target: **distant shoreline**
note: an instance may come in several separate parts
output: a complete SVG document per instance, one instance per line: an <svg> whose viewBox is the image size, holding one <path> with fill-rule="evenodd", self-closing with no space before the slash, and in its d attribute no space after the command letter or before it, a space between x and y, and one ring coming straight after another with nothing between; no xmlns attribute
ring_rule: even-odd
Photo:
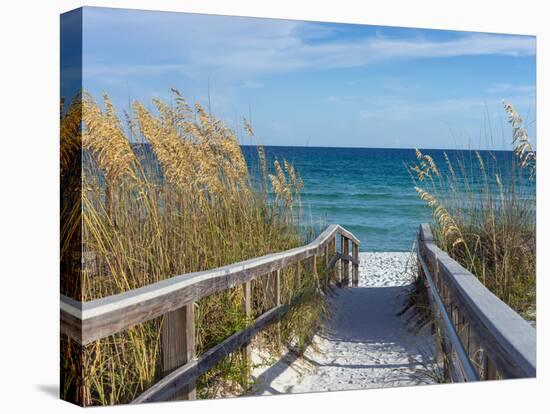
<svg viewBox="0 0 550 414"><path fill-rule="evenodd" d="M265 148L297 148L320 149L332 149L355 150L376 150L414 151L417 149L424 151L459 152L473 152L477 151L483 153L487 152L494 153L513 153L512 149L508 150L496 149L460 149L438 148L421 148L381 147L351 147L329 146L298 145L269 145L239 144L240 147L245 147L256 148L261 146ZM130 145L150 145L149 143L143 142L134 142Z"/></svg>
<svg viewBox="0 0 550 414"><path fill-rule="evenodd" d="M353 149L376 150L400 150L415 151L417 148L409 148L385 147L350 147L328 146L317 146L295 145L260 145L244 144L240 144L241 147L253 147L253 148L261 146L268 148L272 147L277 148L291 148L330 149ZM487 152L497 152L510 153L514 150L490 149L457 149L435 148L418 148L418 149L422 151L436 151L459 152L468 152L472 151Z"/></svg>

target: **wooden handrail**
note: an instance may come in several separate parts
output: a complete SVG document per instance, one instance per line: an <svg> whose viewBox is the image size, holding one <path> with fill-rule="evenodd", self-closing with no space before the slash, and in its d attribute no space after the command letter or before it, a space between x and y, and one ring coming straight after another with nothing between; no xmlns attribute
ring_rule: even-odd
<svg viewBox="0 0 550 414"><path fill-rule="evenodd" d="M172 277L146 286L103 298L81 303L62 294L60 304L61 332L83 345L119 332L193 303L202 298L240 285L258 277L284 268L290 264L319 254L337 234L357 245L361 242L350 232L338 225L333 224L329 226L314 240L309 244L282 252L274 253L205 271L190 273ZM356 260L346 257L340 257L342 261L351 260L357 266Z"/></svg>
<svg viewBox="0 0 550 414"><path fill-rule="evenodd" d="M458 317L454 318L462 325L467 324L468 328L465 337L467 344L462 338L462 344L468 352L470 338L474 338L488 358L489 364L493 364L500 376L504 378L524 378L536 376L536 330L518 314L486 288L473 274L463 267L435 245L433 236L428 224L421 224L418 238L420 258L434 269L430 277L438 282L433 284L435 289L443 289L448 302L444 306L451 309L451 318L454 310L460 315L460 322ZM430 272L427 266L423 266L425 272Z"/></svg>
<svg viewBox="0 0 550 414"><path fill-rule="evenodd" d="M206 372L213 367L225 356L242 346L268 325L278 320L285 315L289 308L289 305L280 305L267 311L255 320L254 324L232 335L220 343L209 349L203 354L178 368L154 384L131 402L133 404L152 402L165 401L171 398L177 391L202 374Z"/></svg>
<svg viewBox="0 0 550 414"><path fill-rule="evenodd" d="M221 360L230 353L245 345L249 341L259 332L271 324L279 320L286 315L287 311L300 302L301 298L297 297L291 300L289 304L282 304L277 300L276 306L265 312L261 315L249 326L235 333L223 341L208 350L201 355L192 359L179 367L151 386L130 403L134 404L149 402L165 401L171 398L190 383L213 367ZM337 252L330 259L326 260L326 266L324 271L325 278L339 260L348 260ZM328 250L324 253L328 254Z"/></svg>
<svg viewBox="0 0 550 414"><path fill-rule="evenodd" d="M432 302L432 307L434 311L435 317L441 319L443 340L448 341L454 349L457 355L463 379L468 382L477 381L479 377L469 358L468 352L465 349L453 325L451 318L448 314L443 301L438 291L430 271L420 251L420 242L417 247L419 263L426 279L428 286L428 290L430 297L430 302Z"/></svg>

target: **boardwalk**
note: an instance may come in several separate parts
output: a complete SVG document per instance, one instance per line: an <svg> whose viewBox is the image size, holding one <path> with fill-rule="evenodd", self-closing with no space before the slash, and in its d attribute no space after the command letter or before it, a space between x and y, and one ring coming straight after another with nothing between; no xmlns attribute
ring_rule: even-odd
<svg viewBox="0 0 550 414"><path fill-rule="evenodd" d="M430 365L429 361L433 358L434 342L429 333L415 334L405 327L403 318L397 315L403 297L406 293L412 279L410 267L406 265L410 256L405 253L361 253L360 281L359 288L338 289L333 304L334 316L332 322L325 327L324 332L314 337L314 346L308 348L303 357L288 353L272 367L255 369L254 375L256 382L253 394L267 394L294 393L412 385L434 382L423 372L422 365Z"/></svg>
<svg viewBox="0 0 550 414"><path fill-rule="evenodd" d="M343 280L352 282L353 287L336 288L330 313L332 317L301 358L290 352L277 362L263 360L258 353L253 353L255 387L251 393L268 394L374 388L433 383L434 337L428 332L412 333L397 314L417 272L426 288L428 300L444 358L445 382L468 382L501 378L532 378L536 376L536 330L518 314L482 285L478 278L437 247L428 223L419 227L416 256L400 253L366 253L358 255L359 240L341 225L331 224L317 238L306 245L208 270L179 275L138 288L83 303L61 294L61 332L78 344L86 345L160 316L165 316L161 337L163 355L175 355L174 361L163 361L163 367L168 373L131 402L138 403L169 400L174 398L195 399L195 379L207 372L229 354L247 345L260 332L285 316L295 304L281 302L281 271L290 266L309 264L316 274L320 260L328 270L339 264L342 269ZM252 281L268 277L269 289L263 290L274 306L255 318L254 322L197 356L195 344L194 303L205 297L240 286L243 290L242 309L251 317ZM414 257L422 267L405 266L409 256ZM316 279L325 285L330 279Z"/></svg>

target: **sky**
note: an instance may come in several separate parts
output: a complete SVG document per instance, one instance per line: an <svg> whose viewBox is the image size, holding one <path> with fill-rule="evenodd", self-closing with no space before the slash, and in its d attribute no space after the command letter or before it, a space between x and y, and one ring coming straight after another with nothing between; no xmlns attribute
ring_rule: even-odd
<svg viewBox="0 0 550 414"><path fill-rule="evenodd" d="M501 104L502 99L512 102L525 120L531 139L535 142L535 57L536 41L535 36L527 36L284 20L86 7L82 13L82 50L68 42L62 54L62 75L65 62L74 61L74 55L81 53L82 87L98 98L106 92L121 113L129 108L130 102L137 100L152 108L151 98L170 100L170 88L177 88L190 103L199 102L236 131L242 144L356 147L475 149L510 149L511 133ZM243 116L251 120L256 136L252 141L244 132L242 125ZM67 82L61 93L71 95ZM62 16L62 46L64 34Z"/></svg>

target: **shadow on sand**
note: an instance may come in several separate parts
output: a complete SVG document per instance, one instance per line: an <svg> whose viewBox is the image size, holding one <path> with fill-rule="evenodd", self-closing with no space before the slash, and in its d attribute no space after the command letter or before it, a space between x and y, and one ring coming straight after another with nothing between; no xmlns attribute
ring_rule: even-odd
<svg viewBox="0 0 550 414"><path fill-rule="evenodd" d="M292 391L293 386L289 386L283 391L274 387L274 382L289 370L293 370L300 375L304 364L314 369L306 369L306 375L317 375L312 371L332 369L345 370L351 376L364 369L371 373L375 370L385 370L390 378L396 372L416 368L419 358L423 360L433 359L433 350L429 345L425 350L426 339L417 335L405 326L404 318L398 315L405 297L410 290L410 286L393 286L391 287L365 287L336 289L332 302L332 319L326 323L323 332L318 336L330 342L330 346L319 353L309 352L303 356L299 356L292 352L286 353L280 360L257 377L252 394L262 393L279 394ZM382 381L385 375L377 375L378 380ZM388 382L377 386L393 385ZM398 354L398 361L394 359Z"/></svg>

